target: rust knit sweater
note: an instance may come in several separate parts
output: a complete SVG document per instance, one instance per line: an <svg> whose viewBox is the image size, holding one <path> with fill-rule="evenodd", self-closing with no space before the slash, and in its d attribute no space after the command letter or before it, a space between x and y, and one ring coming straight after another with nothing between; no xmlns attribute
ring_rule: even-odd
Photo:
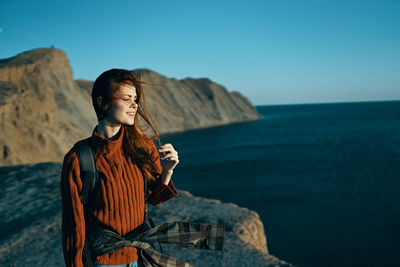
<svg viewBox="0 0 400 267"><path fill-rule="evenodd" d="M121 127L115 139L111 140L103 137L98 134L96 125L93 131L90 141L95 152L99 180L89 199L89 206L86 224L98 223L114 230L120 235L124 235L139 226L144 221L144 186L142 174L136 164L132 163L131 159L124 156L122 146L124 127ZM79 164L76 152L73 147L65 156L60 181L60 187L62 199L62 243L64 258L66 266L82 267L86 265L83 249L85 240L85 223L84 210L82 202L82 191L83 185L80 176ZM178 195L171 179L168 185L164 185L160 176L162 169L157 149L150 137L146 136L152 152L152 156L158 167L156 182L148 189L148 202L153 205L157 205ZM138 259L136 247L126 247L114 252L96 257L95 263L111 265L127 264Z"/></svg>

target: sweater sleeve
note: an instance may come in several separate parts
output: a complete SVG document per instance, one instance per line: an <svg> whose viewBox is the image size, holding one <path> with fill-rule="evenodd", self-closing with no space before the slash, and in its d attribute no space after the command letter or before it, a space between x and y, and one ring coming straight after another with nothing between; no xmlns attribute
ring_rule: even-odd
<svg viewBox="0 0 400 267"><path fill-rule="evenodd" d="M70 151L64 158L64 159L60 181L60 185L62 204L62 244L64 260L67 267L84 267L86 264L86 260L84 259L83 250L85 239L85 225L83 205L81 201L82 197L82 182L80 178L79 163L76 153Z"/></svg>
<svg viewBox="0 0 400 267"><path fill-rule="evenodd" d="M178 195L178 193L173 183L171 178L168 184L165 185L160 176L162 172L162 168L159 154L155 144L150 137L149 142L150 150L154 161L155 161L157 166L156 181L152 189L148 189L148 203L152 204L152 205L156 206Z"/></svg>

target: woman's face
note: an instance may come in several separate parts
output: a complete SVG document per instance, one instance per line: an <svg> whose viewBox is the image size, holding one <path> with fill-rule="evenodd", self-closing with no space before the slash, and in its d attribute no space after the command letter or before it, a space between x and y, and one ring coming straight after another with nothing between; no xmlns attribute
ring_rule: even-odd
<svg viewBox="0 0 400 267"><path fill-rule="evenodd" d="M137 101L136 89L134 86L127 84L121 84L119 87L119 92L117 92L116 98L114 102L106 119L112 123L126 125L133 125L135 121L135 118L138 106Z"/></svg>

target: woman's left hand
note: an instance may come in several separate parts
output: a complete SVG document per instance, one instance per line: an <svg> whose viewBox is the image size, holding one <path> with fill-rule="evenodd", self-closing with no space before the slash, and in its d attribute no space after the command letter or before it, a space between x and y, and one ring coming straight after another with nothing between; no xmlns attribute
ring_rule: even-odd
<svg viewBox="0 0 400 267"><path fill-rule="evenodd" d="M161 162L162 168L163 166L163 171L172 171L176 166L179 162L178 157L178 153L171 144L168 143L161 146L161 147L162 148L157 151L162 152Z"/></svg>

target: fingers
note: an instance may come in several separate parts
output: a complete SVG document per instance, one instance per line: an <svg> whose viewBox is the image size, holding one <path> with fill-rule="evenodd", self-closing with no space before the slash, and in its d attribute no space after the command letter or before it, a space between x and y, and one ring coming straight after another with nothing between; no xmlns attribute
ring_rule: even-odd
<svg viewBox="0 0 400 267"><path fill-rule="evenodd" d="M168 149L174 149L172 145L173 144L168 143L167 144L161 145L161 149L159 150Z"/></svg>
<svg viewBox="0 0 400 267"><path fill-rule="evenodd" d="M162 148L157 151L161 152L165 152L176 153L177 156L178 153L171 144L167 143L169 144L162 145L161 147Z"/></svg>
<svg viewBox="0 0 400 267"><path fill-rule="evenodd" d="M162 160L178 160L178 155L175 153L169 153L165 155L159 158Z"/></svg>
<svg viewBox="0 0 400 267"><path fill-rule="evenodd" d="M170 152L162 156L161 159L165 159L173 157L176 157L177 160L178 156L178 153L175 151L171 151L173 152Z"/></svg>
<svg viewBox="0 0 400 267"><path fill-rule="evenodd" d="M164 159L168 157L169 159L169 157L173 156L177 158L178 158L178 154L175 152L176 153L172 152L171 152L167 154L166 154L161 157L161 159Z"/></svg>
<svg viewBox="0 0 400 267"><path fill-rule="evenodd" d="M179 160L177 156L178 155L173 155L169 154L160 158L161 160L165 160L179 162Z"/></svg>
<svg viewBox="0 0 400 267"><path fill-rule="evenodd" d="M159 159L163 160L174 161L179 162L178 157L178 152L174 149L172 145L168 143L168 144L163 145L160 147L162 148L157 151L162 152L163 152L163 156Z"/></svg>

